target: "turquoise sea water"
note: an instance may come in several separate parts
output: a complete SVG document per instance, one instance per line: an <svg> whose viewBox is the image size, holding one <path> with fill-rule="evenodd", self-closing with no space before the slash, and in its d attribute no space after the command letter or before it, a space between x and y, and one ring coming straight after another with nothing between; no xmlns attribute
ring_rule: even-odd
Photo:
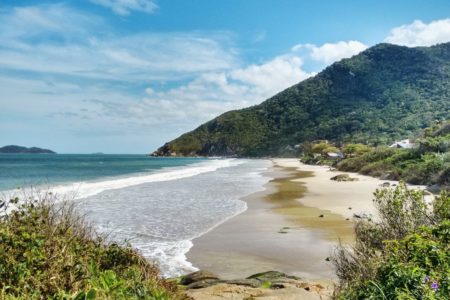
<svg viewBox="0 0 450 300"><path fill-rule="evenodd" d="M156 158L139 155L55 155L1 154L0 159L0 197L14 193L27 197L31 188L45 190L50 189L54 195L77 202L80 210L97 229L117 242L128 241L148 258L158 264L164 276L177 276L197 269L188 262L185 255L193 245L196 237L200 236L226 220L246 210L246 203L240 199L245 196L263 189L263 185L270 179L262 174L272 164L266 160L181 158Z"/></svg>
<svg viewBox="0 0 450 300"><path fill-rule="evenodd" d="M180 167L199 162L205 159L197 158L156 158L143 155L110 155L68 154L49 155L47 154L0 154L0 190L6 190L13 189L17 187L26 187L46 184L44 185L52 184L94 180L107 177L122 176L130 174L146 173L157 170L170 167Z"/></svg>

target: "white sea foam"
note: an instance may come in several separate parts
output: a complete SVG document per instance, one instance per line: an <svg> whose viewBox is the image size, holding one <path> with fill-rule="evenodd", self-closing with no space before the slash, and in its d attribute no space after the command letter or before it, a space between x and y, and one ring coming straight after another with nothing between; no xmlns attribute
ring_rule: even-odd
<svg viewBox="0 0 450 300"><path fill-rule="evenodd" d="M264 184L270 179L261 175L271 163L269 161L240 159L230 161L226 167L221 167L212 172L206 172L193 176L167 181L146 183L113 190L108 190L85 199L83 205L88 217L104 232L109 233L113 232L112 238L119 241L128 239L133 246L140 250L144 256L158 264L164 277L170 277L182 275L197 270L187 259L186 254L195 243L195 239L247 209L246 203L240 199L252 193L262 190Z"/></svg>
<svg viewBox="0 0 450 300"><path fill-rule="evenodd" d="M264 161L233 159L212 159L181 167L173 167L161 169L148 174L140 174L92 182L80 182L52 187L52 192L61 195L73 195L68 197L80 199L82 209L100 232L107 233L113 239L119 241L127 240L145 256L159 265L163 276L168 277L177 276L197 270L187 259L186 255L193 245L192 240L204 234L234 216L246 210L246 203L240 200L244 196L263 189L262 185L270 179L261 175L270 162Z"/></svg>
<svg viewBox="0 0 450 300"><path fill-rule="evenodd" d="M120 189L145 183L169 181L191 177L204 173L216 171L218 169L238 165L243 162L237 159L209 159L209 160L182 167L169 167L154 171L149 174L139 174L137 175L98 181L72 182L74 183L35 188L31 191L28 190L20 191L25 194L31 194L53 192L51 193L65 199L81 199L93 196L107 190ZM18 194L17 190L2 191L5 199L7 199Z"/></svg>

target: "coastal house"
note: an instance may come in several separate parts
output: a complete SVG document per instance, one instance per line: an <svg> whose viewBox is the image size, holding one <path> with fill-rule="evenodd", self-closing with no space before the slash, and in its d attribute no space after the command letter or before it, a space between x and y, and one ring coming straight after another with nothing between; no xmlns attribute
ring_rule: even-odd
<svg viewBox="0 0 450 300"><path fill-rule="evenodd" d="M337 152L327 152L327 158L332 159L340 159L344 157L343 153L339 151L335 151Z"/></svg>
<svg viewBox="0 0 450 300"><path fill-rule="evenodd" d="M389 146L391 148L395 148L410 149L415 147L415 144L409 139L403 139L405 140L398 141Z"/></svg>

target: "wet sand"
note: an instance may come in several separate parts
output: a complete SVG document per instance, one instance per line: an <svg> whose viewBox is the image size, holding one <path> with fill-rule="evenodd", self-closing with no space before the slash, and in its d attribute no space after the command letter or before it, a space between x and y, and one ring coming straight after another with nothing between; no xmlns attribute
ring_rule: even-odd
<svg viewBox="0 0 450 300"><path fill-rule="evenodd" d="M337 182L329 179L344 172L331 171L329 167L304 165L297 159L272 159L273 167L264 175L273 178L265 187L264 191L251 195L243 199L248 205L247 211L227 221L206 234L194 240L194 246L187 255L188 260L197 268L211 271L226 279L243 278L255 273L271 270L277 270L311 280L329 280L335 279L333 267L326 259L338 242L349 243L353 242L353 214L365 213L374 215L373 193L384 181L371 177L350 173L359 180L352 182ZM398 183L392 180L391 184Z"/></svg>
<svg viewBox="0 0 450 300"><path fill-rule="evenodd" d="M307 191L305 184L301 180L313 176L313 172L305 172L293 167L275 166L264 175L274 178L265 187L265 191L257 193L243 199L248 204L248 210L222 224L206 234L194 240L194 246L187 255L188 260L198 268L211 271L226 279L243 278L255 273L271 270L276 270L310 279L334 278L334 274L331 264L325 260L330 254L331 249L337 242L339 237L349 241L352 236L352 224L340 215L319 209L302 205L297 199L302 198ZM318 218L322 214L327 214L327 218Z"/></svg>

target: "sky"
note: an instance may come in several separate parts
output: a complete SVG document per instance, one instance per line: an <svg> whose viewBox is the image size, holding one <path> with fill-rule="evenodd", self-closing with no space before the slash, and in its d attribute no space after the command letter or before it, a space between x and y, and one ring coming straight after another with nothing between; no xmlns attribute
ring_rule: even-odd
<svg viewBox="0 0 450 300"><path fill-rule="evenodd" d="M0 146L12 144L49 148L60 153L150 153L158 147L224 112L257 104L288 87L316 74L335 61L352 56L377 43L385 42L412 47L427 46L450 41L450 0L371 1L277 0L143 0L13 1L0 0Z"/></svg>

